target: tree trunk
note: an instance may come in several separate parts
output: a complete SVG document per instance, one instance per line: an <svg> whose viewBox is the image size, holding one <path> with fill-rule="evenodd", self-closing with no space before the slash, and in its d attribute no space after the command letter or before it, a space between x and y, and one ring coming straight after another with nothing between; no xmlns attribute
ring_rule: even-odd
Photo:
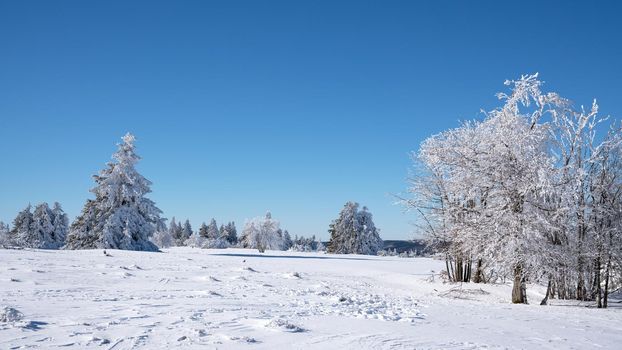
<svg viewBox="0 0 622 350"><path fill-rule="evenodd" d="M549 295L548 293L549 298L554 299L556 298L556 294L555 293L557 289L556 286L556 280L551 276L550 280L551 284L551 287Z"/></svg>
<svg viewBox="0 0 622 350"><path fill-rule="evenodd" d="M463 282L469 282L471 278L472 264L470 257L467 261L466 270L463 280Z"/></svg>
<svg viewBox="0 0 622 350"><path fill-rule="evenodd" d="M454 274L455 278L455 282L461 282L463 278L463 263L461 258L457 258L455 264L455 270Z"/></svg>
<svg viewBox="0 0 622 350"><path fill-rule="evenodd" d="M525 279L523 275L523 270L521 265L516 265L514 272L514 276L512 294L512 303L518 303L527 304L526 287L525 283Z"/></svg>
<svg viewBox="0 0 622 350"><path fill-rule="evenodd" d="M609 256L607 264L605 271L605 284L604 291L603 304L603 308L607 308L608 304L609 285L610 271L611 260L611 256Z"/></svg>
<svg viewBox="0 0 622 350"><path fill-rule="evenodd" d="M451 282L453 281L452 274L451 264L450 260L450 256L448 255L446 255L446 268L448 276L448 280Z"/></svg>
<svg viewBox="0 0 622 350"><path fill-rule="evenodd" d="M482 263L482 259L478 259L476 267L475 276L474 274L473 281L475 283L485 283L485 281L483 279Z"/></svg>
<svg viewBox="0 0 622 350"><path fill-rule="evenodd" d="M582 261L579 265L578 278L576 294L576 299L584 301L587 300L587 293L585 285L585 280L583 270L583 265Z"/></svg>
<svg viewBox="0 0 622 350"><path fill-rule="evenodd" d="M548 285L547 286L547 290L545 296L541 302L540 305L547 305L549 296L552 292L552 285L553 285L552 281L552 277L549 277Z"/></svg>
<svg viewBox="0 0 622 350"><path fill-rule="evenodd" d="M598 308L602 308L602 291L600 273L601 275L601 262L600 257L597 257L595 263L594 270L593 293L596 299Z"/></svg>

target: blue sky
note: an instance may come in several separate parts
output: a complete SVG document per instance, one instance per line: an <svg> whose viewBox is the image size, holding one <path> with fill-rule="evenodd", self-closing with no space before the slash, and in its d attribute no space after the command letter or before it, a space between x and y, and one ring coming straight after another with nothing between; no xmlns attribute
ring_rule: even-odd
<svg viewBox="0 0 622 350"><path fill-rule="evenodd" d="M597 97L603 113L619 117L622 112L622 30L619 23L622 7L614 2L536 2L402 1L0 1L0 220L10 222L19 209L30 203L59 201L72 217L78 214L93 185L91 177L107 163L123 133L130 131L137 136L138 153L144 158L138 169L154 183L152 197L168 217L189 218L195 227L214 216L219 222L235 220L240 229L245 219L271 211L292 234L316 234L326 239L328 225L346 201L353 200L369 207L384 239L412 238L414 214L404 214L390 194L404 192L410 163L409 154L428 136L457 125L460 120L482 117L478 111L496 106L495 93L503 88L503 80L538 71L548 88L587 106Z"/></svg>

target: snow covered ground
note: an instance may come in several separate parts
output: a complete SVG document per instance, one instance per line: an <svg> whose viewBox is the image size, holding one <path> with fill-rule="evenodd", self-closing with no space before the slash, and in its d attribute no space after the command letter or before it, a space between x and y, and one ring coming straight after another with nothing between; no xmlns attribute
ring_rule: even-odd
<svg viewBox="0 0 622 350"><path fill-rule="evenodd" d="M569 349L618 348L622 342L622 308L599 310L553 299L551 306L538 306L543 289L530 286L531 305L513 305L509 303L510 287L505 285L443 284L435 274L443 268L442 262L424 258L406 259L391 257L348 256L270 251L264 254L242 249L212 250L173 248L160 253L109 251L106 257L101 250L70 251L22 250L0 250L0 349L29 348L163 349L176 348L263 349L294 348L345 349L473 349L482 348Z"/></svg>

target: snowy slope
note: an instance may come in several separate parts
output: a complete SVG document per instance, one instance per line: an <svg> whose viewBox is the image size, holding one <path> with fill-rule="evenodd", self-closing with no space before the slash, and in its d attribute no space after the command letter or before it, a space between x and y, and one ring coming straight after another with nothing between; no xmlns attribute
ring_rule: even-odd
<svg viewBox="0 0 622 350"><path fill-rule="evenodd" d="M0 307L9 306L21 312L23 319L0 323L0 349L27 348L167 349L172 348L266 349L287 348L350 349L438 349L512 348L545 349L576 348L617 348L622 342L622 309L598 310L552 300L552 306L539 306L541 288L530 288L532 305L513 305L509 303L510 287L502 285L444 284L432 276L443 268L442 262L424 258L406 259L391 257L345 256L312 253L270 252L263 254L243 249L209 250L186 248L173 248L159 253L108 250L112 257L105 256L101 250L69 251L22 250L0 250Z"/></svg>

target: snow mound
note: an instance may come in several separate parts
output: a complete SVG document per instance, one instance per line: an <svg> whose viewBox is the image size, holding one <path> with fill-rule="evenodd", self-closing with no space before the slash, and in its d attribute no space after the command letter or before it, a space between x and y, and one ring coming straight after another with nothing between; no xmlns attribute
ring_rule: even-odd
<svg viewBox="0 0 622 350"><path fill-rule="evenodd" d="M279 329L283 331L294 333L306 332L306 329L294 324L287 320L279 318L272 320L265 326L269 328Z"/></svg>
<svg viewBox="0 0 622 350"><path fill-rule="evenodd" d="M9 323L17 322L18 321L22 319L24 315L19 311L18 310L11 307L5 306L0 312L0 322Z"/></svg>

